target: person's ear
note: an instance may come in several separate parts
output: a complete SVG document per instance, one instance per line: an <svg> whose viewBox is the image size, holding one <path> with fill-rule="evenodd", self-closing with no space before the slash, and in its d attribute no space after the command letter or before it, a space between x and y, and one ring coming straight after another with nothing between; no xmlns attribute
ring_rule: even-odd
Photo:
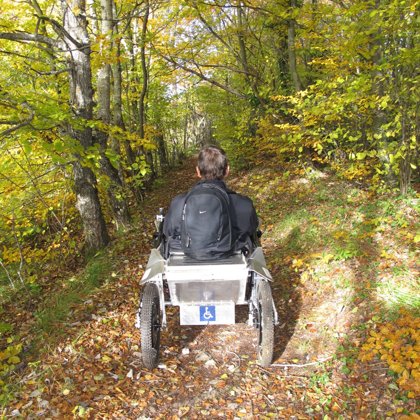
<svg viewBox="0 0 420 420"><path fill-rule="evenodd" d="M196 173L199 178L201 178L201 173L197 165L196 168Z"/></svg>
<svg viewBox="0 0 420 420"><path fill-rule="evenodd" d="M228 165L226 169L225 177L227 177L229 175L230 171L230 166Z"/></svg>

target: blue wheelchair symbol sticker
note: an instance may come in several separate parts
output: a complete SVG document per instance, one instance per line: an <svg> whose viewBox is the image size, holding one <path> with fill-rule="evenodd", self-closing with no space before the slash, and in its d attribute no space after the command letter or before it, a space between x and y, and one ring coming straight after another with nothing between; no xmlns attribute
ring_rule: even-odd
<svg viewBox="0 0 420 420"><path fill-rule="evenodd" d="M212 322L216 321L216 307L214 306L200 306L200 321L207 322Z"/></svg>

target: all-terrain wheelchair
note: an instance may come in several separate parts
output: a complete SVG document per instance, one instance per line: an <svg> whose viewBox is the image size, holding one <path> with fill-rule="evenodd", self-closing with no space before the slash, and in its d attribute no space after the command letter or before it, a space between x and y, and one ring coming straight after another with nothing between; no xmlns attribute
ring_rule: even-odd
<svg viewBox="0 0 420 420"><path fill-rule="evenodd" d="M270 283L272 278L266 264L262 249L259 245L248 256L239 251L227 258L209 261L197 261L185 255L180 251L168 251L163 240L162 230L164 219L162 208L155 221L156 231L154 238L154 247L151 251L146 269L141 280L142 289L140 305L137 316L137 325L141 334L141 352L144 365L151 370L158 365L160 342L160 332L167 327L166 306L179 306L181 325L235 324L235 305L248 305L248 324L256 328L258 332L257 359L260 366L270 366L273 356L274 334L274 325L278 324L278 316L272 296Z"/></svg>

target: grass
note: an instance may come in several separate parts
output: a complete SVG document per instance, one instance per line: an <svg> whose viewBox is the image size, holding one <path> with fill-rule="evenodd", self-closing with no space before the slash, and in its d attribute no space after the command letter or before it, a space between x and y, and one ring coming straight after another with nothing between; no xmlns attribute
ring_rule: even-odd
<svg viewBox="0 0 420 420"><path fill-rule="evenodd" d="M24 306L37 298L36 309L34 315L34 322L31 327L31 340L26 342L25 358L37 357L57 341L66 331L65 324L70 321L75 306L85 301L114 276L110 275L115 268L114 255L118 256L118 251L122 252L127 243L123 239L112 247L97 254L90 259L82 271L74 276L62 278L59 283L50 283L42 287L37 284L27 284L16 290L6 286L6 293L0 305L0 314L4 310L3 306L9 302L13 302L14 297L21 293L22 298L19 304ZM21 387L21 383L14 382L13 375L7 374L0 378L0 408L7 406L9 402L13 400ZM8 340L13 340L13 344L18 344L21 339L18 326L0 322L0 337L7 348L5 334ZM36 365L32 363L31 369L35 369ZM15 334L10 336L12 329Z"/></svg>
<svg viewBox="0 0 420 420"><path fill-rule="evenodd" d="M13 265L11 265L7 268L9 272L8 274L12 276L14 283L14 288L12 285L8 276L2 267L0 267L0 306L11 301L15 295L15 293L19 292L23 287L22 283L18 279Z"/></svg>
<svg viewBox="0 0 420 420"><path fill-rule="evenodd" d="M415 233L418 227L418 197L413 193L403 198L391 194L380 196L341 182L336 182L330 177L310 173L298 178L287 171L287 177L280 174L278 178L272 177L269 189L266 184L261 185L259 174L253 174L248 181L253 185L252 190L265 192L259 193L256 205L262 211L263 219L271 228L269 233L282 255L301 260L305 263L300 269L302 274L305 269L324 284L337 290L353 288L356 299L375 299L383 311L382 317L388 311L390 317L402 307L418 313L420 309L419 286L414 266ZM333 274L335 269L341 272L339 278ZM315 255L328 255L328 260L313 255Z"/></svg>
<svg viewBox="0 0 420 420"><path fill-rule="evenodd" d="M35 314L36 320L36 328L41 335L46 335L57 334L59 330L58 326L67 320L71 312L73 306L81 302L105 282L111 272L112 266L112 261L106 252L102 252L91 259L87 265L83 273L79 276L74 276L63 281L62 288L58 292L53 294Z"/></svg>
<svg viewBox="0 0 420 420"><path fill-rule="evenodd" d="M420 281L413 277L405 276L401 278L393 276L383 279L380 283L378 281L376 293L377 298L390 313L395 312L402 308L409 309L412 313L420 314L420 298L418 291L420 288Z"/></svg>

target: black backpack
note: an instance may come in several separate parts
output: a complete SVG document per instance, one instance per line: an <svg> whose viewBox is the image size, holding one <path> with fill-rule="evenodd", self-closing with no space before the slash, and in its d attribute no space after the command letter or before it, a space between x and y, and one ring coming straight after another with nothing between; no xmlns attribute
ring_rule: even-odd
<svg viewBox="0 0 420 420"><path fill-rule="evenodd" d="M232 252L234 243L230 213L230 202L228 194L223 188L211 183L202 183L196 185L186 196L184 203L181 224L181 244L183 252L188 256L200 260L211 260L230 255Z"/></svg>

